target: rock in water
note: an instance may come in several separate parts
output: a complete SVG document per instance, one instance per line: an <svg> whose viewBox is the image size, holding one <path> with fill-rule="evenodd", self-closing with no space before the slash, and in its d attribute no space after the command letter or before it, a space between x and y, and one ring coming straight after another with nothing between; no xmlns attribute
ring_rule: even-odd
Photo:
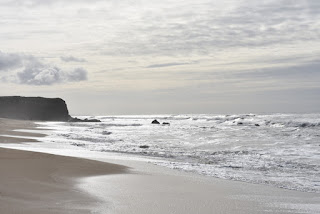
<svg viewBox="0 0 320 214"><path fill-rule="evenodd" d="M155 124L160 124L160 122L155 119L156 120L154 120L150 123Z"/></svg>
<svg viewBox="0 0 320 214"><path fill-rule="evenodd" d="M80 119L76 117L75 118L69 117L71 118L67 121L70 122L102 122L100 120L96 119L90 119L86 118L84 119Z"/></svg>
<svg viewBox="0 0 320 214"><path fill-rule="evenodd" d="M64 100L60 98L54 98L32 97L8 96L0 97L0 117L6 118L28 120L53 121L67 121L71 119L68 111L67 106Z"/></svg>
<svg viewBox="0 0 320 214"><path fill-rule="evenodd" d="M163 122L162 125L169 125L171 124L167 122Z"/></svg>
<svg viewBox="0 0 320 214"><path fill-rule="evenodd" d="M142 145L138 147L141 148L146 149L150 147L147 145Z"/></svg>

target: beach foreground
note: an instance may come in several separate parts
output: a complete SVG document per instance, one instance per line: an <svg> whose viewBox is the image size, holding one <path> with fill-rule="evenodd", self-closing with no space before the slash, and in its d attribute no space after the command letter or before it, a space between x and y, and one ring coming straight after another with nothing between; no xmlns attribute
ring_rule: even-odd
<svg viewBox="0 0 320 214"><path fill-rule="evenodd" d="M102 175L117 173L124 173L126 169L124 166L77 158L34 152L0 148L0 170L1 174L0 179L0 213L24 213L28 214L63 213L88 213L94 209L99 200L84 193L75 188L78 179L82 177ZM41 134L37 134L18 132L13 132L12 129L20 128L34 128L33 122L23 121L0 119L0 133L4 135L20 135L34 137L41 137ZM35 140L23 138L5 137L0 137L0 143L36 142Z"/></svg>
<svg viewBox="0 0 320 214"><path fill-rule="evenodd" d="M2 146L27 150L33 150L39 152L22 151L0 148L0 169L1 173L0 182L0 213L89 213L89 211L96 213L140 213L245 213L249 214L264 213L318 213L320 201L319 194L293 191L267 186L225 180L191 174L153 165L134 158L122 158L113 153L90 152L82 150L62 149L48 149L39 142L33 145L23 144L2 144ZM33 124L29 122L1 120L1 134L15 134L9 129L34 128ZM11 137L0 137L0 142L11 142ZM24 142L27 140L18 138L14 140ZM17 132L22 136L26 136L26 133ZM40 152L48 152L53 154L38 153Z"/></svg>

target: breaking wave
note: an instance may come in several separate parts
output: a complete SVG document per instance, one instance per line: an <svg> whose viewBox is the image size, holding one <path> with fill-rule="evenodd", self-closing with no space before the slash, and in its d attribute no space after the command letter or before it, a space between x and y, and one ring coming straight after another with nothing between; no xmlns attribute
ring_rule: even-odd
<svg viewBox="0 0 320 214"><path fill-rule="evenodd" d="M117 116L100 116L101 123L45 123L52 129L56 130L51 137L55 143L64 143L90 150L105 152L117 152L157 158L156 164L176 169L227 179L266 184L289 189L312 192L320 192L320 114L274 114L268 115L240 114L238 115L151 115ZM167 122L171 126L155 125L150 122L156 118L160 123Z"/></svg>

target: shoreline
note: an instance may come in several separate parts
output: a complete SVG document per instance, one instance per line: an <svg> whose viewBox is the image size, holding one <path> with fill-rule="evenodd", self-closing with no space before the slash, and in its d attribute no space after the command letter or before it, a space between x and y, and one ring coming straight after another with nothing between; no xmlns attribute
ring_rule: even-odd
<svg viewBox="0 0 320 214"><path fill-rule="evenodd" d="M315 193L307 193L290 190L281 189L265 185L245 183L243 182L226 180L210 177L202 176L158 166L133 158L125 158L121 157L117 154L86 151L80 149L78 150L71 148L58 148L52 149L45 146L41 147L44 143L32 143L32 145L21 144L14 146L5 143L3 146L17 149L34 150L38 156L47 156L49 152L51 157L73 159L77 164L83 160L89 160L99 161L100 164L118 164L130 168L129 173L110 174L97 176L86 176L77 177L77 183L73 177L72 182L75 189L71 189L72 194L76 189L81 196L79 200L72 202L84 204L88 202L84 209L89 209L97 211L99 213L135 213L139 214L148 213L217 213L227 213L234 214L244 213L248 214L265 213L316 213L320 211L320 195ZM79 210L71 210L77 208L68 206L56 213L79 213ZM62 191L61 194L54 199L59 200L63 200L69 195ZM49 209L38 213L51 213ZM62 170L60 176L64 177L66 172ZM33 145L37 145L37 148L32 148Z"/></svg>
<svg viewBox="0 0 320 214"><path fill-rule="evenodd" d="M105 163L97 161L78 158L28 151L5 148L0 148L0 170L1 174L0 179L0 213L24 213L28 214L75 213L88 213L95 209L98 203L102 203L99 199L80 190L77 186L81 178L85 177L124 173L127 171L127 167L114 164ZM36 137L42 137L45 135L26 132L15 132L14 129L35 129L35 124L29 121L20 121L16 120L0 119L0 135L17 135ZM4 137L0 136L0 144L35 142L40 142L36 140L25 138Z"/></svg>

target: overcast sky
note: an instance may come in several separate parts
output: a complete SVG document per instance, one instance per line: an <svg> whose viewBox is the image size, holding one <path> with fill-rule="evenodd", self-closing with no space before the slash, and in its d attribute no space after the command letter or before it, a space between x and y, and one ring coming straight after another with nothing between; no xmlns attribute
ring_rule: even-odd
<svg viewBox="0 0 320 214"><path fill-rule="evenodd" d="M0 96L16 95L31 96L60 97L66 100L70 111L74 115L142 114L215 113L314 112L320 112L320 0L314 0L180 0L49 0L0 0Z"/></svg>

